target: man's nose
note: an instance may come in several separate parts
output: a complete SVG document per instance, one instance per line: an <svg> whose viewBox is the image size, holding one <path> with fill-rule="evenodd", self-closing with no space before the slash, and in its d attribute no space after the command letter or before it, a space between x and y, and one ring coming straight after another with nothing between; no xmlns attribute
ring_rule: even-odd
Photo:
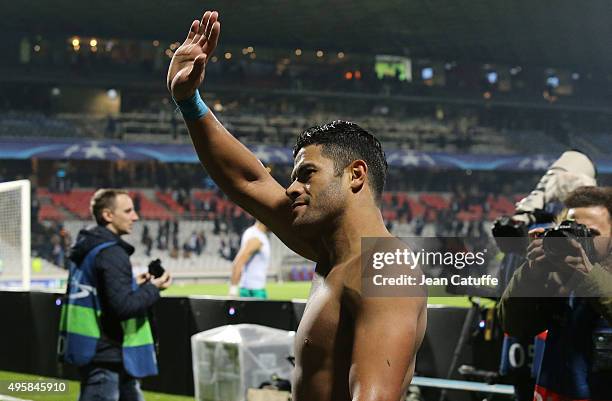
<svg viewBox="0 0 612 401"><path fill-rule="evenodd" d="M294 200L298 198L303 192L303 185L297 180L295 180L286 190L286 194L290 199Z"/></svg>

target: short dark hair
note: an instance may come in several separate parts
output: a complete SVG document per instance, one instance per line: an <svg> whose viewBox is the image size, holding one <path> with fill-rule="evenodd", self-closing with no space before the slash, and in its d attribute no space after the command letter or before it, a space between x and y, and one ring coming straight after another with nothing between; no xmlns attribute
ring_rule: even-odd
<svg viewBox="0 0 612 401"><path fill-rule="evenodd" d="M388 167L383 149L378 139L355 123L341 120L337 120L327 124L311 127L300 134L293 149L293 156L296 157L301 148L311 145L322 145L322 155L332 159L334 163L335 174L340 175L345 167L355 160L361 159L365 161L368 167L368 173L371 188L374 192L376 200L380 202L385 184Z"/></svg>
<svg viewBox="0 0 612 401"><path fill-rule="evenodd" d="M612 218L612 187L604 187L584 186L576 189L568 194L564 203L567 208L574 208L598 206L604 206L608 211L611 220Z"/></svg>
<svg viewBox="0 0 612 401"><path fill-rule="evenodd" d="M128 195L130 194L127 191L118 189L98 189L94 194L91 199L90 204L90 211L95 220L97 224L105 226L108 222L103 218L102 213L103 209L109 209L114 210L116 203L116 197L121 194Z"/></svg>

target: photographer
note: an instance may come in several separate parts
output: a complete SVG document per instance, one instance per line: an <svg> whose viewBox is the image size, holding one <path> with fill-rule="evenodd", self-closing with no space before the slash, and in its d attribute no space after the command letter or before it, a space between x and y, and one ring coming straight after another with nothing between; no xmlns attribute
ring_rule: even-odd
<svg viewBox="0 0 612 401"><path fill-rule="evenodd" d="M527 251L527 262L515 272L501 299L499 313L504 330L511 336L522 338L533 336L547 330L545 350L536 380L535 399L612 400L612 388L609 384L612 373L612 223L612 188L582 187L570 193L564 202L568 209L567 218L572 221L546 233L541 230L530 232L531 241ZM559 243L567 244L560 248Z"/></svg>
<svg viewBox="0 0 612 401"><path fill-rule="evenodd" d="M171 282L170 276L158 267L157 272L140 274L135 280L129 258L135 249L120 237L132 231L133 223L139 219L129 194L122 190L101 189L94 194L91 201L91 212L97 223L94 227L80 231L76 242L72 249L70 258L74 264L70 271L67 298L63 305L58 348L59 355L63 362L79 366L81 379L80 401L95 400L143 400L138 378L158 374L152 334L146 311L160 298L160 291L168 288Z"/></svg>

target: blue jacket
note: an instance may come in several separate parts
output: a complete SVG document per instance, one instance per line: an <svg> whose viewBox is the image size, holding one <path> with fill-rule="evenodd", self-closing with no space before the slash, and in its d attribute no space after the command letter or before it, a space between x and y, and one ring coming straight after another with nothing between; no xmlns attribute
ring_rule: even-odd
<svg viewBox="0 0 612 401"><path fill-rule="evenodd" d="M156 374L157 370L150 367L142 369L126 359L126 354L134 351L129 347L125 348L130 342L134 345L136 330L140 337L146 331L150 332L147 317L147 311L159 298L159 290L150 283L137 287L134 281L129 257L135 249L103 226L97 226L86 230L81 230L71 251L71 259L75 265L71 271L71 280L95 287L95 298L91 298L92 305L82 305L98 311L97 324L99 331L95 344L95 350L91 351L90 345L87 352L94 352L92 356L86 358L87 362L122 363L133 376L140 377L144 375ZM85 263L87 255L94 249L98 252L89 263ZM86 300L79 300L75 302L82 303ZM143 343L141 338L136 343ZM146 323L147 328L140 327ZM153 350L151 337L151 351Z"/></svg>

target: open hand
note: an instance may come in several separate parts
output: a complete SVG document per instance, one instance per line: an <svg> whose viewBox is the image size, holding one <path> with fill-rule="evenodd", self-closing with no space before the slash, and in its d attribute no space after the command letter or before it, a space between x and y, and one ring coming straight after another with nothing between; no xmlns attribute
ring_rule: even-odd
<svg viewBox="0 0 612 401"><path fill-rule="evenodd" d="M168 272L163 272L165 273L161 276L157 278L153 278L149 281L161 291L166 289L171 285L172 281L171 277Z"/></svg>
<svg viewBox="0 0 612 401"><path fill-rule="evenodd" d="M187 38L175 52L169 66L167 78L167 87L175 100L181 100L186 99L192 96L204 79L205 66L216 47L220 32L220 23L218 20L218 12L214 11L206 11L200 21L196 20L192 22Z"/></svg>

